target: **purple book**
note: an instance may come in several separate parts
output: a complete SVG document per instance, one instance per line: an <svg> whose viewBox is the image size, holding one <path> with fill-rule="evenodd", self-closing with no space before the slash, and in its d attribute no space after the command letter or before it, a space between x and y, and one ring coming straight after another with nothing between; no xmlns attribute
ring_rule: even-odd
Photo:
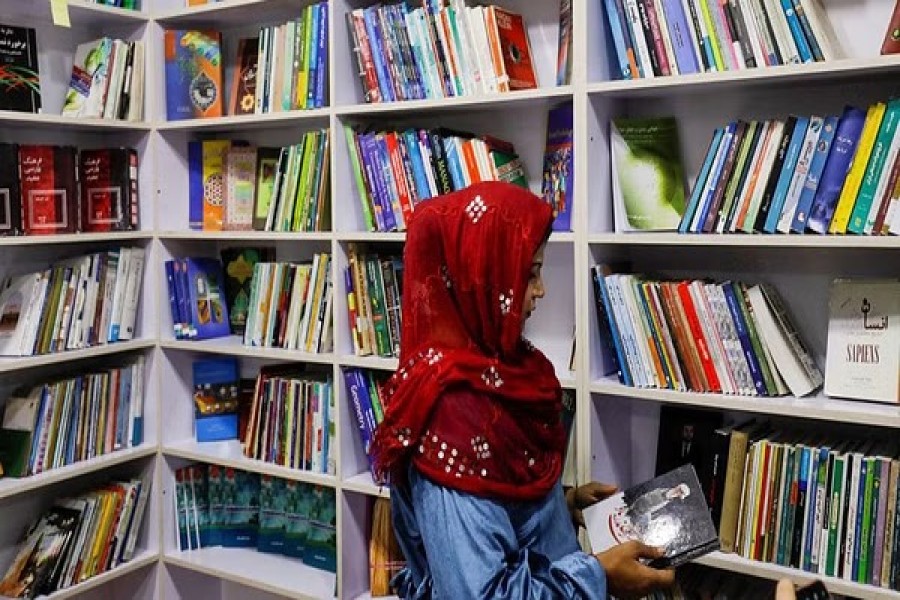
<svg viewBox="0 0 900 600"><path fill-rule="evenodd" d="M855 152L863 127L867 111L858 108L847 106L844 111L837 128L831 151L826 162L809 216L808 223L809 230L826 235Z"/></svg>
<svg viewBox="0 0 900 600"><path fill-rule="evenodd" d="M698 73L699 69L691 40L691 31L680 0L661 0L667 21L667 26L675 55L676 63L680 74Z"/></svg>
<svg viewBox="0 0 900 600"><path fill-rule="evenodd" d="M889 489L891 459L883 458L878 459L880 467L880 483L878 493L877 508L878 506L877 515L872 515L876 518L873 528L875 537L874 544L874 559L871 571L872 576L869 582L874 585L881 585L883 560L884 556L884 543L885 531L887 527L886 521L887 501L887 497Z"/></svg>
<svg viewBox="0 0 900 600"><path fill-rule="evenodd" d="M542 181L542 197L552 206L555 219L552 227L554 231L571 231L571 215L573 198L573 123L572 102L567 102L549 111Z"/></svg>

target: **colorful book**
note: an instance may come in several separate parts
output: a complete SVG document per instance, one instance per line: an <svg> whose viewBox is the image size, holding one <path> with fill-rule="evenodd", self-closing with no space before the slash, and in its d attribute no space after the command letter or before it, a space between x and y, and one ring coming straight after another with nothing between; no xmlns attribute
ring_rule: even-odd
<svg viewBox="0 0 900 600"><path fill-rule="evenodd" d="M31 28L0 24L0 70L4 74L0 79L0 110L41 113L41 95L37 45L35 29Z"/></svg>
<svg viewBox="0 0 900 600"><path fill-rule="evenodd" d="M220 117L223 113L223 64L221 50L221 35L218 31L170 30L165 32L165 53L166 108L167 119L171 121L195 118Z"/></svg>
<svg viewBox="0 0 900 600"><path fill-rule="evenodd" d="M573 183L574 175L573 152L573 126L572 103L568 102L550 111L548 117L547 131L542 182L542 196L553 208L553 231L571 231L572 226L571 221L572 205L574 200Z"/></svg>

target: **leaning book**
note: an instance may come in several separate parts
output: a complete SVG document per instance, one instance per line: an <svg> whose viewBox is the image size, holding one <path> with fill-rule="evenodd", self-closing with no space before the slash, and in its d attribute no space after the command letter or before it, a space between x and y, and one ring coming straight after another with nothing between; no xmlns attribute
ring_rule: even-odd
<svg viewBox="0 0 900 600"><path fill-rule="evenodd" d="M833 283L830 297L825 382L825 394L831 396L887 403L900 403L900 280L845 280L839 279Z"/></svg>
<svg viewBox="0 0 900 600"><path fill-rule="evenodd" d="M594 552L601 552L616 545L632 540L638 540L647 545L665 548L665 555L652 561L649 565L659 568L675 567L719 549L719 539L693 465L687 464L646 482L632 487L586 509L584 515L589 538Z"/></svg>

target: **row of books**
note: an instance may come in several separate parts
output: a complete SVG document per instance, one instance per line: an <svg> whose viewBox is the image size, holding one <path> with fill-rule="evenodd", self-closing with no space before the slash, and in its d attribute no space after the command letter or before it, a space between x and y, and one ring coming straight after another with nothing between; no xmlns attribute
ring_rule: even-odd
<svg viewBox="0 0 900 600"><path fill-rule="evenodd" d="M737 282L712 283L703 281L655 281L628 274L614 274L607 265L596 265L592 270L598 323L611 360L622 383L631 386L755 396L781 396L789 392L798 397L811 393L823 383L823 377L775 289L767 284L749 285Z"/></svg>
<svg viewBox="0 0 900 600"><path fill-rule="evenodd" d="M824 9L818 0L730 0L726 2L711 2L707 0L667 0L663 2L644 0L604 0L604 7L611 34L619 77L626 79L742 69L830 60L841 57L841 49Z"/></svg>
<svg viewBox="0 0 900 600"><path fill-rule="evenodd" d="M359 356L376 355L384 357L398 357L402 324L401 301L403 266L402 257L364 253L356 244L350 244L348 264L345 270L344 281L347 298L348 314L354 353Z"/></svg>
<svg viewBox="0 0 900 600"><path fill-rule="evenodd" d="M375 430L384 419L384 410L380 392L381 383L373 372L356 368L344 368L343 374L351 411L354 416L364 451L368 459L371 444ZM370 470L372 465L370 461Z"/></svg>
<svg viewBox="0 0 900 600"><path fill-rule="evenodd" d="M321 108L325 105L328 57L329 6L326 1L302 8L302 17L277 26L262 27L258 37L241 39L238 45L237 70L232 87L230 114L262 114L292 110Z"/></svg>
<svg viewBox="0 0 900 600"><path fill-rule="evenodd" d="M468 7L460 0L428 0L420 8L410 9L405 2L386 5L378 4L346 13L350 37L365 100L370 103L463 96L534 88L538 85L525 23L522 16L497 6L480 6Z"/></svg>
<svg viewBox="0 0 900 600"><path fill-rule="evenodd" d="M304 133L298 144L280 148L258 147L236 140L215 140L193 141L188 144L189 202L189 227L195 230L321 231L330 227L329 130L315 130Z"/></svg>
<svg viewBox="0 0 900 600"><path fill-rule="evenodd" d="M367 228L371 231L403 230L416 204L427 199L459 189L480 181L498 180L516 183L528 187L523 164L510 143L488 136L480 136L442 128L429 130L411 128L400 131L357 130L346 125L345 131L353 171Z"/></svg>
<svg viewBox="0 0 900 600"><path fill-rule="evenodd" d="M176 339L207 339L229 335L230 324L224 288L224 276L221 262L217 259L202 257L186 257L167 260L164 265L167 281L167 288L174 333Z"/></svg>
<svg viewBox="0 0 900 600"><path fill-rule="evenodd" d="M726 504L730 493L739 493L739 512L723 511L723 535L734 533L733 550L744 557L788 566L819 574L900 591L900 511L896 505L900 464L895 443L795 431L765 424L736 428L730 436L724 494ZM724 519L736 517L734 527Z"/></svg>
<svg viewBox="0 0 900 600"><path fill-rule="evenodd" d="M336 573L336 497L334 489L215 465L194 464L175 470L174 503L177 548L182 551L218 546L229 547L256 548L262 552L276 553L300 559L307 565Z"/></svg>
<svg viewBox="0 0 900 600"><path fill-rule="evenodd" d="M335 411L332 378L303 373L302 369L295 366L263 367L257 378L254 396L250 411L250 418L243 444L244 452L247 457L296 469L301 469L317 473L335 474Z"/></svg>
<svg viewBox="0 0 900 600"><path fill-rule="evenodd" d="M332 327L331 308L333 297L333 284L331 274L331 256L326 253L316 253L309 263L261 262L254 266L246 328L244 334L244 344L253 347L276 347L316 353L329 351L332 346Z"/></svg>
<svg viewBox="0 0 900 600"><path fill-rule="evenodd" d="M136 150L129 148L80 149L70 146L30 145L0 142L0 235L32 235L123 230L136 230L140 223L138 188L138 156Z"/></svg>
<svg viewBox="0 0 900 600"><path fill-rule="evenodd" d="M0 583L0 596L16 598L32 598L50 594L88 580L131 560L137 547L151 486L150 479L133 479L112 482L77 496L59 499L25 530L12 561Z"/></svg>
<svg viewBox="0 0 900 600"><path fill-rule="evenodd" d="M0 463L6 476L19 477L33 475L123 449L139 446L142 442L144 357L140 357L129 365L55 381L17 391L6 401L0 433Z"/></svg>
<svg viewBox="0 0 900 600"><path fill-rule="evenodd" d="M818 233L871 235L900 234L900 128L900 99L876 104L867 111L848 106L841 116L790 116L785 120L737 121L716 130L679 228L683 232L733 231L775 233Z"/></svg>
<svg viewBox="0 0 900 600"><path fill-rule="evenodd" d="M27 356L72 350L133 339L135 335L136 316L143 283L144 249L123 247L117 250L95 253L61 261L44 270L8 277L0 287L0 307L5 335L0 338L0 356Z"/></svg>
<svg viewBox="0 0 900 600"><path fill-rule="evenodd" d="M143 41L127 41L106 37L79 44L75 50L71 78L62 110L62 116L81 118L97 118L139 121L143 119L145 65L145 50Z"/></svg>

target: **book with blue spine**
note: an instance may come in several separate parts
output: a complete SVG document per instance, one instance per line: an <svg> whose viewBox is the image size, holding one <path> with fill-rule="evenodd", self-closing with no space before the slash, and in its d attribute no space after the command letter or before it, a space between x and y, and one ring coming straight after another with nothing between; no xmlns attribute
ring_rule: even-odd
<svg viewBox="0 0 900 600"><path fill-rule="evenodd" d="M775 233L787 195L791 180L793 176L810 120L807 116L796 117L796 122L792 132L783 164L777 182L770 206L762 230L768 233Z"/></svg>
<svg viewBox="0 0 900 600"><path fill-rule="evenodd" d="M822 234L827 233L839 198L861 135L867 111L847 105L838 124L832 148L825 164L808 219L808 230Z"/></svg>
<svg viewBox="0 0 900 600"><path fill-rule="evenodd" d="M573 106L571 102L567 102L549 111L548 118L542 180L542 197L553 209L554 220L552 226L553 231L572 231L572 206L574 199L574 161L573 126Z"/></svg>
<svg viewBox="0 0 900 600"><path fill-rule="evenodd" d="M806 230L807 221L821 178L827 160L831 150L838 124L838 117L833 115L825 118L812 160L791 226L791 232L802 233Z"/></svg>

